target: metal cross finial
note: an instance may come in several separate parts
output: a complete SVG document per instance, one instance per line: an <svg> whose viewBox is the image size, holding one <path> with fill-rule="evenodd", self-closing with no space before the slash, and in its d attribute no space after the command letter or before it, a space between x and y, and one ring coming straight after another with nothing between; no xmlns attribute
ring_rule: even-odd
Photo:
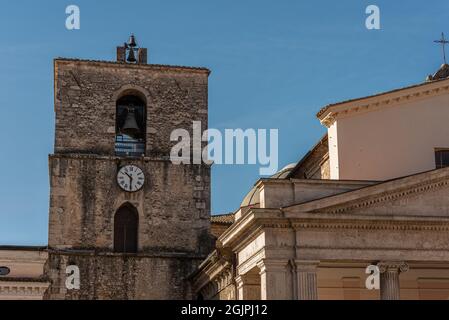
<svg viewBox="0 0 449 320"><path fill-rule="evenodd" d="M442 33L442 36L441 40L437 40L433 42L443 45L442 46L444 62L444 64L448 63L446 61L446 57L445 48L446 44L449 44L449 41L446 40L444 34L445 33Z"/></svg>

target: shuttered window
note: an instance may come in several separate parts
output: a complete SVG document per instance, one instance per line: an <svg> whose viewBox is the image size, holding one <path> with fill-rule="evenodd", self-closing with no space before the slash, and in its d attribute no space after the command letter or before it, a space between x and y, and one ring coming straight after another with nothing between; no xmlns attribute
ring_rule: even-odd
<svg viewBox="0 0 449 320"><path fill-rule="evenodd" d="M435 152L436 164L436 168L439 169L447 167L449 167L449 149L447 150L438 150Z"/></svg>

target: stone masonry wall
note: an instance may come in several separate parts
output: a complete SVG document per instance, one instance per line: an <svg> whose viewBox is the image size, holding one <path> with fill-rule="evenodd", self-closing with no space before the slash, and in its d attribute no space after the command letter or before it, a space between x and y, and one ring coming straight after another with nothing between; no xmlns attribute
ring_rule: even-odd
<svg viewBox="0 0 449 320"><path fill-rule="evenodd" d="M50 254L46 267L47 271L55 281L44 297L45 299L68 300L176 300L194 299L186 279L195 269L202 260L192 257L165 257L137 255L91 254ZM80 269L80 290L67 290L65 286L65 270L68 265L77 265Z"/></svg>

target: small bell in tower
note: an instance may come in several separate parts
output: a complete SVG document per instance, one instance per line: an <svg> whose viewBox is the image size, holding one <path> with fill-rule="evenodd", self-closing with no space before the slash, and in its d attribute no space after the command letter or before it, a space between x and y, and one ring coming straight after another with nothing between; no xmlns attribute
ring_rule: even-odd
<svg viewBox="0 0 449 320"><path fill-rule="evenodd" d="M134 138L138 137L141 132L141 131L137 123L136 116L134 108L130 108L129 107L127 116L124 124L121 130L122 133Z"/></svg>
<svg viewBox="0 0 449 320"><path fill-rule="evenodd" d="M128 44L129 47L133 48L137 47L137 45L136 40L134 35L133 33L130 37Z"/></svg>

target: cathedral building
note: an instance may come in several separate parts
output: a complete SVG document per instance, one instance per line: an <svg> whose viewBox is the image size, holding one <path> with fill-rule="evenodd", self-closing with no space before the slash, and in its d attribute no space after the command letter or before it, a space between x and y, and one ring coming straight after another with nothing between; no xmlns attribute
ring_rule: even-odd
<svg viewBox="0 0 449 320"><path fill-rule="evenodd" d="M54 107L56 128L54 153L49 156L50 202L48 247L0 247L0 299L46 299L127 300L131 299L278 300L449 299L449 126L449 66L445 64L425 82L409 87L326 106L316 115L328 132L299 163L288 166L272 177L259 180L243 199L241 206L232 214L210 217L210 166L206 164L177 165L170 162L171 132L176 129L192 131L192 121L201 121L205 131L208 119L208 69L149 64L147 50L139 47L132 36L128 43L118 48L116 62L57 58L54 62ZM366 286L368 267L378 268L380 287L370 291ZM72 266L80 269L80 288L67 287L67 269Z"/></svg>
<svg viewBox="0 0 449 320"><path fill-rule="evenodd" d="M449 118L449 66L445 63L437 73L418 85L326 106L316 115L328 132L305 157L298 162L287 167L271 178L259 180L244 199L239 209L230 215L213 218L228 227L220 229L216 249L200 266L193 278L194 289L202 299L243 300L297 299L302 300L350 300L449 299L449 168L449 127L445 124ZM368 290L367 285L369 267L379 270L379 290Z"/></svg>

